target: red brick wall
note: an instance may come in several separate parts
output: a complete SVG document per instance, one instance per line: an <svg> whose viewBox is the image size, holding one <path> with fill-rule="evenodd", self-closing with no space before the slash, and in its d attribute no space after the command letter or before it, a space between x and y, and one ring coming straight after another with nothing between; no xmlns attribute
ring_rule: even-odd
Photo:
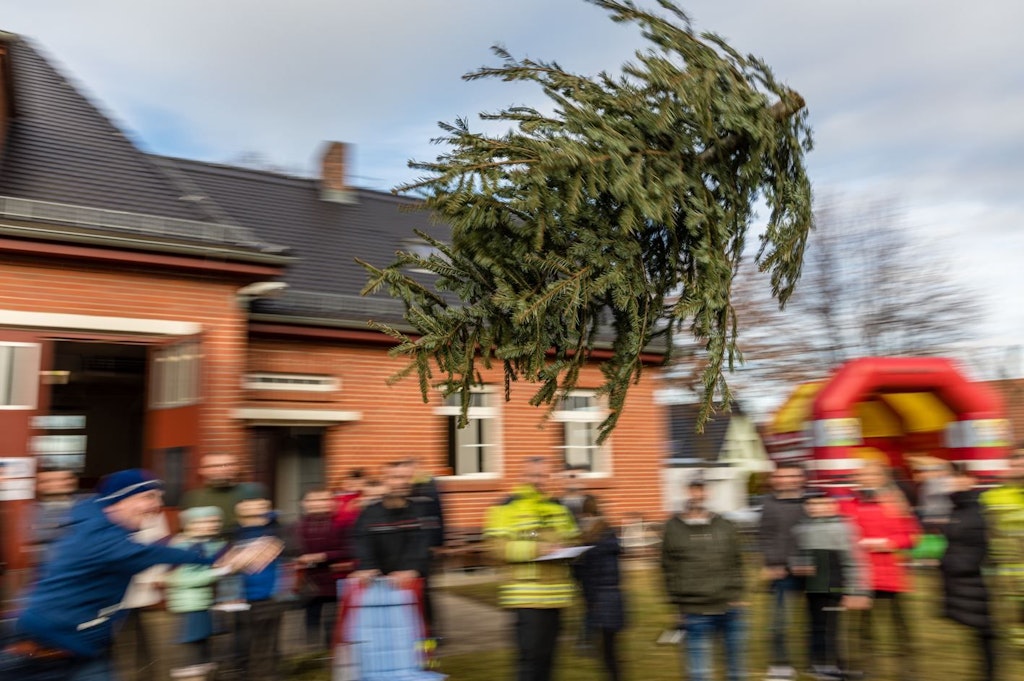
<svg viewBox="0 0 1024 681"><path fill-rule="evenodd" d="M200 452L213 450L243 453L244 427L231 416L240 399L240 378L245 362L246 320L235 302L235 291L240 284L200 276L163 274L152 270L123 268L118 270L67 263L58 265L26 260L0 263L0 308L26 311L187 321L202 324L204 398L201 408Z"/></svg>
<svg viewBox="0 0 1024 681"><path fill-rule="evenodd" d="M1016 447L1024 443L1024 379L1007 379L988 382L988 385L995 389L1003 399L1007 417L1011 421L1012 439L1012 445Z"/></svg>
<svg viewBox="0 0 1024 681"><path fill-rule="evenodd" d="M389 460L415 454L438 475L446 464L446 418L433 414L440 400L424 405L414 376L389 387L387 381L404 363L387 356L386 347L323 342L254 340L247 350L246 322L234 299L238 283L194 275L180 276L142 268L115 270L83 264L55 264L25 259L0 263L0 308L41 312L146 318L197 322L203 329L204 383L199 452L218 450L245 454L245 428L231 413L246 400L250 405L304 408L320 407L361 412L361 420L329 427L326 444L330 480L357 466L376 468ZM656 515L661 509L660 465L666 429L664 410L653 403L655 368L651 368L631 390L629 403L611 439L613 477L588 481L593 491L606 502L608 512L616 518L634 510ZM504 460L502 478L494 481L449 480L442 483L452 525L479 526L486 508L506 495L518 478L524 458L541 453L558 460L562 425L544 420L545 410L528 406L533 390L529 384L513 384L512 402L501 404ZM328 394L241 392L243 372L330 373L341 379L341 389ZM580 387L597 387L602 379L596 366L583 371ZM495 370L484 378L500 386L501 375Z"/></svg>
<svg viewBox="0 0 1024 681"><path fill-rule="evenodd" d="M384 347L269 340L251 341L248 372L332 374L342 381L337 393L321 394L322 405L310 405L308 393L301 395L251 390L245 394L251 405L349 410L361 412L361 420L329 427L327 437L328 479L333 481L355 466L375 470L388 461L415 453L436 474L443 474L446 463L446 418L435 414L439 399L423 404L415 375L389 386L386 380L404 365L404 361L389 358ZM650 368L630 393L629 403L611 437L613 477L591 480L589 484L615 518L634 510L656 515L662 510L660 468L666 429L666 412L653 402L655 368ZM549 454L554 462L560 454L561 424L544 420L545 410L528 406L533 386L513 383L512 401L501 404L504 462L502 479L491 481L449 479L442 484L450 524L461 526L480 526L487 507L505 496L517 480L525 457ZM602 379L596 366L583 371L580 388L597 387ZM485 381L500 386L500 371L485 372Z"/></svg>

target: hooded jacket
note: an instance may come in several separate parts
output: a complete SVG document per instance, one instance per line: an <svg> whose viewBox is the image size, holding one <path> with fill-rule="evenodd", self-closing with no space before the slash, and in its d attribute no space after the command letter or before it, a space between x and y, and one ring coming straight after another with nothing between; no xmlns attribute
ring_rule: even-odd
<svg viewBox="0 0 1024 681"><path fill-rule="evenodd" d="M198 565L182 566L171 572L166 579L166 591L167 611L175 613L181 613L205 611L214 604L215 583L227 573L219 569ZM220 556L227 543L220 540L201 540L183 534L171 540L171 546L187 549L205 556Z"/></svg>
<svg viewBox="0 0 1024 681"><path fill-rule="evenodd" d="M497 562L506 566L507 576L502 581L499 592L501 607L541 609L568 607L572 601L575 589L567 562L563 560L537 561L544 549L545 544L567 544L575 541L580 534L569 510L531 485L522 485L503 503L491 507L488 512L484 530L492 554Z"/></svg>
<svg viewBox="0 0 1024 681"><path fill-rule="evenodd" d="M944 614L955 621L980 629L988 629L993 623L990 615L988 590L982 572L987 562L989 548L987 527L977 490L957 492L951 495L953 507L948 524L943 527L948 544L940 564L944 588Z"/></svg>
<svg viewBox="0 0 1024 681"><path fill-rule="evenodd" d="M814 573L805 579L805 588L808 593L831 593L855 596L870 596L871 590L863 552L858 548L856 532L849 521L841 516L832 516L817 518L807 518L792 529L802 557L809 559L814 568Z"/></svg>
<svg viewBox="0 0 1024 681"><path fill-rule="evenodd" d="M245 572L242 577L243 588L246 600L252 602L264 601L277 597L287 598L290 594L284 593L285 585L281 577L285 556L291 556L295 551L294 542L288 541L294 538L279 525L277 511L269 511L264 524L246 525L240 526L233 532L233 544L239 545L265 537L274 537L285 541L286 547L283 553L258 572Z"/></svg>
<svg viewBox="0 0 1024 681"><path fill-rule="evenodd" d="M118 618L121 600L133 575L155 565L212 564L215 560L190 551L160 545L135 543L131 538L131 531L110 521L96 497L88 497L78 502L72 509L63 534L53 546L49 561L42 567L39 580L30 593L27 604L16 623L17 633L44 645L68 651L85 658L99 657L106 653L111 643L113 621Z"/></svg>

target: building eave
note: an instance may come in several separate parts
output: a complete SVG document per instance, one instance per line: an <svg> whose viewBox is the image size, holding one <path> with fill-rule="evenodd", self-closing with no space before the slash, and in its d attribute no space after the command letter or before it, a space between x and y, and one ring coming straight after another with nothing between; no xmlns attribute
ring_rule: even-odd
<svg viewBox="0 0 1024 681"><path fill-rule="evenodd" d="M283 266L295 260L285 247L256 241L248 229L229 223L214 223L111 210L13 197L0 196L0 234L24 239L86 244L106 247L200 256Z"/></svg>
<svg viewBox="0 0 1024 681"><path fill-rule="evenodd" d="M11 233L0 223L0 253L14 254L32 258L55 258L110 263L196 272L218 273L248 277L270 278L280 276L284 270L284 265L273 262L258 263L231 260L228 253L163 251L129 250L125 248L112 248L111 244L100 241L70 242L40 241L5 237Z"/></svg>
<svg viewBox="0 0 1024 681"><path fill-rule="evenodd" d="M384 333L369 327L367 319L355 320L349 319L308 317L262 313L250 313L249 333L255 336L270 336L294 338L312 338L344 340L392 346L397 344L396 340ZM610 343L598 343L589 353L590 358L596 360L608 360L614 355ZM664 356L655 352L646 352L641 354L641 361L648 366L661 366L664 361ZM419 337L414 328L406 323L388 321L391 327L414 338Z"/></svg>

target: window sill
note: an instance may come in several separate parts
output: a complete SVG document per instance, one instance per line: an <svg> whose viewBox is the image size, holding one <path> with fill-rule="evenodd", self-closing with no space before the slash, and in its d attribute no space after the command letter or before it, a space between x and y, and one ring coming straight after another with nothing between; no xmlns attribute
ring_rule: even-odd
<svg viewBox="0 0 1024 681"><path fill-rule="evenodd" d="M460 476L456 475L435 477L441 492L490 492L499 491L505 488L502 477L497 474L476 474Z"/></svg>
<svg viewBox="0 0 1024 681"><path fill-rule="evenodd" d="M582 487L586 490L595 489L608 489L614 487L614 479L610 473L586 473L579 476L579 480L583 483Z"/></svg>

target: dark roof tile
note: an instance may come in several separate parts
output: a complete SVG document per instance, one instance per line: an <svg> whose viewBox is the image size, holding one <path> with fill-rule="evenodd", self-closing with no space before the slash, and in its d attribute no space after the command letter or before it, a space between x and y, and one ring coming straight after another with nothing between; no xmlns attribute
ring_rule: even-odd
<svg viewBox="0 0 1024 681"><path fill-rule="evenodd" d="M700 404L676 404L669 406L669 433L668 454L669 458L694 459L710 463L718 461L723 449L726 436L733 413L729 412L721 412L711 417L705 424L703 433L696 433L696 426L700 410Z"/></svg>
<svg viewBox="0 0 1024 681"><path fill-rule="evenodd" d="M161 162L172 166L240 223L254 232L258 239L287 245L297 261L290 265L286 277L291 288L282 298L260 301L256 309L261 312L326 317L357 313L363 322L368 317L398 321L404 309L400 303L382 294L369 300L358 296L368 279L368 273L355 261L357 257L376 266L385 266L393 261L397 250L419 230L443 240L449 236L448 226L432 223L427 213L409 209L417 205L415 201L372 190L354 189L355 203L344 204L321 200L318 180L310 178L294 177L263 171L181 159L161 158Z"/></svg>
<svg viewBox="0 0 1024 681"><path fill-rule="evenodd" d="M23 37L9 42L17 117L11 123L0 169L0 195L33 200L77 205L188 220L209 221L213 218L194 203L180 200L183 192L94 105Z"/></svg>

